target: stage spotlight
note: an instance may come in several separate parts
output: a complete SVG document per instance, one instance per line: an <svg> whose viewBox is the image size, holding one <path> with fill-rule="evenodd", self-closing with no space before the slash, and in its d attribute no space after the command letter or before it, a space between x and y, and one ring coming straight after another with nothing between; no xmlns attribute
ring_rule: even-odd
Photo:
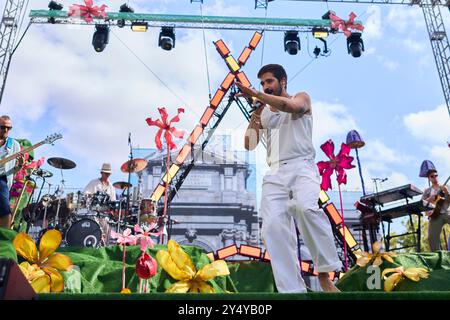
<svg viewBox="0 0 450 320"><path fill-rule="evenodd" d="M48 5L49 10L57 10L59 11L63 9L63 5L55 1L50 1Z"/></svg>
<svg viewBox="0 0 450 320"><path fill-rule="evenodd" d="M159 35L159 41L158 45L163 49L168 51L175 47L175 37L174 28L172 27L162 27L161 31Z"/></svg>
<svg viewBox="0 0 450 320"><path fill-rule="evenodd" d="M363 50L364 52L364 44L362 39L361 38L361 33L353 32L347 39L347 45L348 53L352 55L352 56L356 58L361 56L362 52Z"/></svg>
<svg viewBox="0 0 450 320"><path fill-rule="evenodd" d="M296 31L287 31L285 32L284 41L284 45L285 51L286 51L291 55L296 55L300 49L300 40L298 36L298 32Z"/></svg>
<svg viewBox="0 0 450 320"><path fill-rule="evenodd" d="M125 3L126 4L121 5L119 11L121 13L134 13L134 9L130 7ZM125 19L121 19L117 21L117 24L119 28L123 28L125 25Z"/></svg>
<svg viewBox="0 0 450 320"><path fill-rule="evenodd" d="M100 24L96 25L96 30L93 35L92 44L96 52L102 52L106 47L109 41L109 26L107 25L98 25Z"/></svg>

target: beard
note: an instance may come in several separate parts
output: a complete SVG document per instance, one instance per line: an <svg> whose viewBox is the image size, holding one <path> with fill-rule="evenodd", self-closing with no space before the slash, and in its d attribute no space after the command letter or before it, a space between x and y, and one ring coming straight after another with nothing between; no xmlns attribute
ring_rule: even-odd
<svg viewBox="0 0 450 320"><path fill-rule="evenodd" d="M282 90L281 85L278 85L274 90L267 88L269 89L267 89L263 91L267 94L269 94L277 96L281 96Z"/></svg>

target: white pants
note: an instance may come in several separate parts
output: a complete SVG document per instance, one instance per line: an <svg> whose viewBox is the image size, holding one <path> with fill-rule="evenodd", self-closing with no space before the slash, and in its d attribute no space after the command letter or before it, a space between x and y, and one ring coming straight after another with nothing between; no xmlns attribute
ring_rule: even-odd
<svg viewBox="0 0 450 320"><path fill-rule="evenodd" d="M283 293L300 292L306 292L305 284L301 275L301 271L297 253L297 239L295 227L296 222L301 235L312 256L315 272L330 272L340 269L342 265L338 258L332 232L331 226L327 216L318 205L320 182L318 170L314 160L296 159L283 162L278 166L273 166L263 178L261 208L263 222L262 229L262 237L269 254L276 285L279 292Z"/></svg>

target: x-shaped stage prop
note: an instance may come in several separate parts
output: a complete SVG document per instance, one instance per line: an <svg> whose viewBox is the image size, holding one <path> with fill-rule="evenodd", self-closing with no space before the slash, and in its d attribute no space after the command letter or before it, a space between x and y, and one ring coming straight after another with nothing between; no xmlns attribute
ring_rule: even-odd
<svg viewBox="0 0 450 320"><path fill-rule="evenodd" d="M219 89L215 93L199 122L191 133L186 143L178 154L175 160L171 165L169 170L155 188L150 197L153 202L157 203L165 192L166 185L170 183L177 174L189 155L193 150L195 144L213 116L215 111L236 79L246 87L252 86L244 72L239 70L244 66L251 54L256 48L262 37L262 33L255 32L248 45L244 48L237 61L230 53L230 51L222 39L213 43L217 50L228 66L229 72L221 84Z"/></svg>

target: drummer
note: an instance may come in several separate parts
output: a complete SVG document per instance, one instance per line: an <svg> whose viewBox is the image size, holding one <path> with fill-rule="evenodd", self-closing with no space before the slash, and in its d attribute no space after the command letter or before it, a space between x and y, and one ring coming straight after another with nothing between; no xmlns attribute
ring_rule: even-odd
<svg viewBox="0 0 450 320"><path fill-rule="evenodd" d="M115 189L112 184L109 180L109 178L112 172L111 164L105 162L102 166L100 173L101 173L101 177L90 181L88 185L84 188L84 193L89 194L94 194L98 192L103 192L108 194L111 201L116 201L116 196Z"/></svg>

